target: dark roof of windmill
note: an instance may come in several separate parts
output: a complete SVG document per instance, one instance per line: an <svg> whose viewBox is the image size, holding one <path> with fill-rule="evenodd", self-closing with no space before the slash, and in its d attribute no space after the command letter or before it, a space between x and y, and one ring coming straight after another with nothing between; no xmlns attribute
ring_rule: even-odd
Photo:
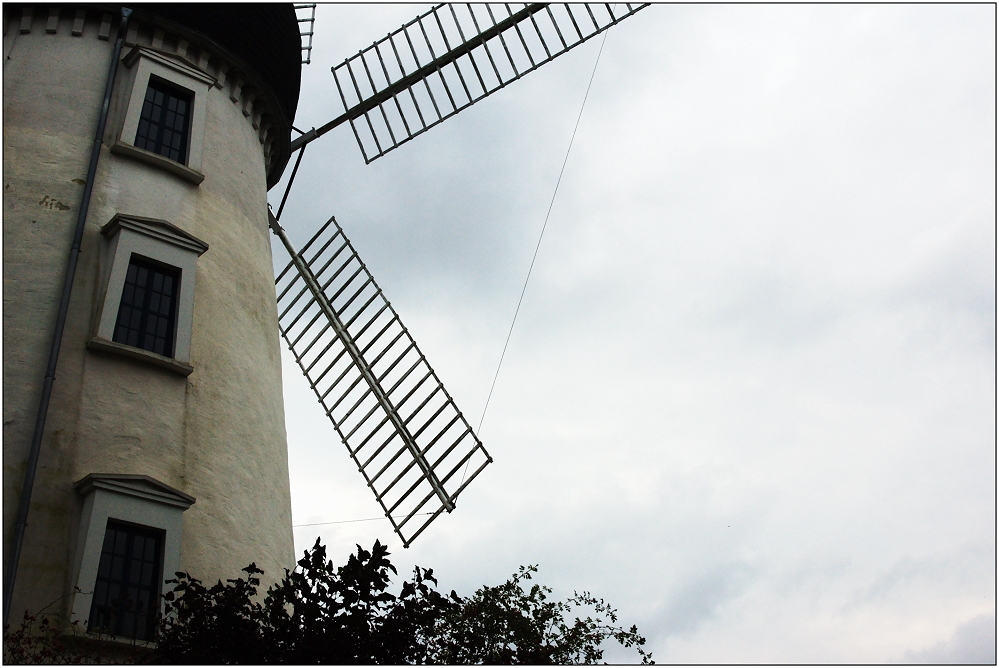
<svg viewBox="0 0 999 668"><path fill-rule="evenodd" d="M137 12L154 14L204 35L243 61L268 84L276 95L289 124L293 123L298 102L301 78L301 40L297 18L292 3L141 3L133 6Z"/></svg>

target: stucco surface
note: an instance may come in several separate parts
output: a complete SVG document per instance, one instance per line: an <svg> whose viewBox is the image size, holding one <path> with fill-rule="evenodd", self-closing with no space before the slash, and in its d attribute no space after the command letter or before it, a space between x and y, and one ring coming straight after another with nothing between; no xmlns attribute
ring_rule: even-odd
<svg viewBox="0 0 999 668"><path fill-rule="evenodd" d="M207 96L203 181L198 187L161 169L102 151L66 328L20 565L12 617L25 608L37 609L70 591L73 544L81 505L72 484L90 473L147 474L198 499L184 514L180 567L207 582L234 576L252 560L277 579L294 561L277 317L266 215L265 163L258 133L226 90L212 87ZM94 15L82 37L72 37L65 17L56 34L46 34L38 18L30 34L17 34L17 20L6 21L4 79L4 539L6 559L60 291L77 214L113 42L96 39L99 17ZM101 287L102 226L118 212L167 220L208 243L210 249L198 259L190 363L195 369L187 378L142 361L86 348Z"/></svg>

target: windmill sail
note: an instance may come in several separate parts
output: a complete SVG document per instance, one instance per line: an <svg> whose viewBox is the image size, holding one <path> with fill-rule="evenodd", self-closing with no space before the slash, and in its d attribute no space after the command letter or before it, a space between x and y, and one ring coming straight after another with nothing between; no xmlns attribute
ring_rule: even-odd
<svg viewBox="0 0 999 668"><path fill-rule="evenodd" d="M271 226L293 259L277 278L279 327L294 356L374 495L406 547L442 512L453 510L457 496L492 460L333 217L328 221L300 252L295 250L272 214Z"/></svg>
<svg viewBox="0 0 999 668"><path fill-rule="evenodd" d="M302 64L310 64L315 21L315 17L316 3L305 3L303 4L294 4L294 7L299 25L300 32L302 57Z"/></svg>
<svg viewBox="0 0 999 668"><path fill-rule="evenodd" d="M610 27L648 5L644 4L523 4L483 3L438 5L332 69L343 110L339 116L321 128L309 132L292 142L292 151L348 120L364 157L368 163Z"/></svg>
<svg viewBox="0 0 999 668"><path fill-rule="evenodd" d="M269 224L293 259L277 278L279 329L366 482L407 548L441 512L453 510L457 496L492 460L343 233L332 217L299 253L295 250L273 214ZM648 4L439 4L333 69L343 113L321 127L310 130L290 142L292 152L348 121L368 163L644 8ZM300 153L278 211L279 218L302 158Z"/></svg>

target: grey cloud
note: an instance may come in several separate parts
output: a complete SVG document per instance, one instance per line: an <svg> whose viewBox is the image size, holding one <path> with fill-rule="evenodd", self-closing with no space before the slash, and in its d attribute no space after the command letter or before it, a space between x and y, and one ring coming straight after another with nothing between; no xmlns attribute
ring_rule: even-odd
<svg viewBox="0 0 999 668"><path fill-rule="evenodd" d="M994 613L977 616L958 626L950 640L937 643L924 649L906 652L902 662L913 664L937 664L996 665L996 617Z"/></svg>
<svg viewBox="0 0 999 668"><path fill-rule="evenodd" d="M831 286L807 287L773 271L763 269L747 270L739 275L728 279L727 283L732 289L706 314L709 320L722 327L735 329L752 344L784 348L809 342L828 334L843 312L843 296L836 293Z"/></svg>
<svg viewBox="0 0 999 668"><path fill-rule="evenodd" d="M715 616L719 608L729 601L739 596L751 583L756 574L753 567L743 562L718 564L705 573L691 577L676 591L667 596L667 602L664 608L655 618L654 624L656 636L661 640L674 636L689 636L696 632L701 625Z"/></svg>
<svg viewBox="0 0 999 668"><path fill-rule="evenodd" d="M462 593L503 579L521 563L540 563L543 579L565 595L578 586L605 598L648 636L658 659L874 661L922 655L973 615L960 601L993 594L994 548L963 549L994 538L994 7L988 6L887 5L701 6L650 6L611 31L481 435L496 462L462 494L457 512L438 519L410 550L399 550L384 522L358 522L295 530L303 549L321 529L333 554L345 554L356 542L389 541L402 574L410 561L432 567ZM596 54L595 42L578 48L372 164L364 165L349 127L340 128L309 147L283 220L298 244L333 212L466 415L478 422ZM349 520L381 514L303 380L288 356L286 398L295 522ZM328 67L423 11L424 7L319 5L313 64L305 68L299 128L325 123L335 95ZM940 655L968 646L980 621L933 650ZM912 628L941 630L920 644Z"/></svg>
<svg viewBox="0 0 999 668"><path fill-rule="evenodd" d="M993 589L995 580L987 565L990 561L994 562L995 554L993 547L984 543L976 543L928 556L906 556L899 559L844 605L843 611L848 612L883 603L911 591L942 587L978 596Z"/></svg>

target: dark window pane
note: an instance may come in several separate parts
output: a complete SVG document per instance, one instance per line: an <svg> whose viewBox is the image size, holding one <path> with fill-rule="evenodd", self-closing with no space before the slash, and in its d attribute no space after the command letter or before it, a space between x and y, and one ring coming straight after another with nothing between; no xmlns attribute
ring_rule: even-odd
<svg viewBox="0 0 999 668"><path fill-rule="evenodd" d="M130 637L134 636L135 628L135 612L126 597L122 602L122 608L120 613L120 620L117 631L114 635L120 635L126 637Z"/></svg>
<svg viewBox="0 0 999 668"><path fill-rule="evenodd" d="M176 319L176 290L178 286L179 270L155 264L134 256L131 260L119 310L114 332L114 341L167 356L173 356L174 334Z"/></svg>
<svg viewBox="0 0 999 668"><path fill-rule="evenodd" d="M139 535L134 538L131 553L132 558L135 559L136 558L141 559L142 555L144 552L144 544L146 540L144 536Z"/></svg>
<svg viewBox="0 0 999 668"><path fill-rule="evenodd" d="M193 94L172 87L152 78L148 86L144 103L140 115L140 121L134 145L186 164L186 149L190 119L190 102Z"/></svg>
<svg viewBox="0 0 999 668"><path fill-rule="evenodd" d="M136 585L140 584L142 577L142 573L143 563L141 559L133 559L129 561L129 574L127 583L130 585Z"/></svg>
<svg viewBox="0 0 999 668"><path fill-rule="evenodd" d="M151 640L160 594L159 576L163 534L157 531L119 524L109 520L92 603L89 626L90 630L143 640Z"/></svg>

